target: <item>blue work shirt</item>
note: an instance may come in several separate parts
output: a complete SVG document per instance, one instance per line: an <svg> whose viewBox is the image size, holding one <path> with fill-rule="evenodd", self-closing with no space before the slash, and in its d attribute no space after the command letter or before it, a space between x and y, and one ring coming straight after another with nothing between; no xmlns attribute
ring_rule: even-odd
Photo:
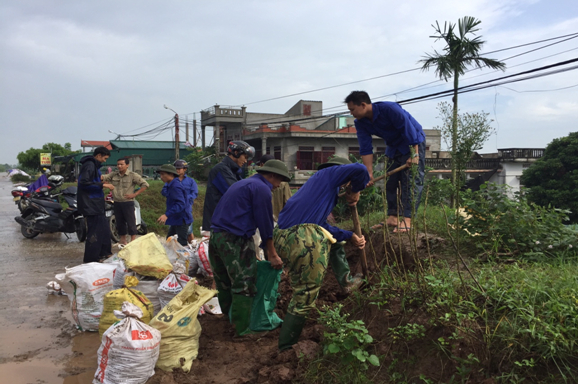
<svg viewBox="0 0 578 384"><path fill-rule="evenodd" d="M260 233L261 238L264 243L273 237L272 190L274 186L259 173L249 178L236 182L227 190L218 203L212 217L212 222L211 229L216 233L225 231L247 239L253 236L258 228Z"/></svg>
<svg viewBox="0 0 578 384"><path fill-rule="evenodd" d="M187 192L177 176L171 182L166 184L166 210L165 215L167 216L166 225L190 225L193 221L190 205L188 203L188 199ZM165 191L164 187L162 191Z"/></svg>
<svg viewBox="0 0 578 384"><path fill-rule="evenodd" d="M328 230L338 242L351 239L353 233L327 224L327 218L337 203L340 186L350 181L352 192L358 192L364 189L370 179L367 169L363 164L354 163L345 165L333 166L318 171L289 199L279 215L278 226L283 230L299 224L316 224Z"/></svg>
<svg viewBox="0 0 578 384"><path fill-rule="evenodd" d="M188 198L188 202L192 208L194 201L198 195L198 188L197 184L194 179L189 177L185 175L184 179L182 181L177 177L184 187L187 193ZM167 195L167 188L168 184L166 182L162 189L161 194L166 197Z"/></svg>
<svg viewBox="0 0 578 384"><path fill-rule="evenodd" d="M426 139L421 125L406 111L398 104L394 102L377 102L372 104L373 119L364 118L355 120L355 125L357 132L358 141L360 146L360 155L366 155L373 154L372 135L378 136L384 139L387 147L385 153L387 157L393 158L398 151L401 155L405 155L410 151L409 146L418 145Z"/></svg>

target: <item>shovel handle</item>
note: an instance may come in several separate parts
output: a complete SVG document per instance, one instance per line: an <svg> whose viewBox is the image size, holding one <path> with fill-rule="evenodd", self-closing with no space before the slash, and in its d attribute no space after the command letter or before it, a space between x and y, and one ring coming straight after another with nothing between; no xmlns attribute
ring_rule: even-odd
<svg viewBox="0 0 578 384"><path fill-rule="evenodd" d="M351 206L352 219L354 226L354 231L357 236L360 237L362 236L361 227L359 220L357 208L356 206ZM365 248L361 250L361 257L363 273L364 277L368 277L368 267L366 255L365 250Z"/></svg>
<svg viewBox="0 0 578 384"><path fill-rule="evenodd" d="M401 171L409 168L410 167L406 164L403 165L388 172L384 175L378 177L374 179L374 183L383 179ZM338 195L340 197L341 197L345 195L345 192L343 192Z"/></svg>

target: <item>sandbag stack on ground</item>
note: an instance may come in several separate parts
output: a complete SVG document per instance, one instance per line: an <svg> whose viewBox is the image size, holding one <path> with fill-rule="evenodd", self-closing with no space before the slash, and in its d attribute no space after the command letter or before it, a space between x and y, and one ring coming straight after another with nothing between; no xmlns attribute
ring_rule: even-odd
<svg viewBox="0 0 578 384"><path fill-rule="evenodd" d="M119 251L118 256L123 259L127 268L143 276L149 276L162 280L172 271L173 266L168 258L164 247L154 233L149 233L131 242Z"/></svg>
<svg viewBox="0 0 578 384"><path fill-rule="evenodd" d="M186 285L191 279L188 275L184 274L186 267L181 264L177 263L173 271L159 284L157 292L160 302L161 308L166 306Z"/></svg>

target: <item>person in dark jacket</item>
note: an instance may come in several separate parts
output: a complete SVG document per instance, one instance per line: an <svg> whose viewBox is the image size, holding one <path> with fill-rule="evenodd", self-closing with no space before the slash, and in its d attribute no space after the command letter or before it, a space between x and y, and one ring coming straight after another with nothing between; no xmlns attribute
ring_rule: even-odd
<svg viewBox="0 0 578 384"><path fill-rule="evenodd" d="M97 147L92 156L89 155L84 157L80 160L81 166L78 179L78 183L77 200L78 210L86 219L88 232L85 244L84 263L94 262L98 262L108 257L112 254L111 245L111 234L109 224L105 214L105 202L103 188L114 190L114 185L102 182L100 168L102 163L106 162L110 155L109 149L103 147Z"/></svg>
<svg viewBox="0 0 578 384"><path fill-rule="evenodd" d="M165 184L162 193L166 198L166 212L158 218L157 222L171 226L168 231L167 238L176 234L179 243L185 247L187 244L187 230L189 226L193 221L192 214L189 203L189 197L187 192L178 177L178 172L174 166L170 164L160 166L156 172L160 174L161 179Z"/></svg>
<svg viewBox="0 0 578 384"><path fill-rule="evenodd" d="M242 179L242 166L248 161L252 159L255 153L255 149L247 143L243 141L231 141L228 146L228 156L224 158L221 162L213 167L209 173L203 211L203 216L202 231L205 232L211 231L212 217L216 207L221 198L232 184Z"/></svg>

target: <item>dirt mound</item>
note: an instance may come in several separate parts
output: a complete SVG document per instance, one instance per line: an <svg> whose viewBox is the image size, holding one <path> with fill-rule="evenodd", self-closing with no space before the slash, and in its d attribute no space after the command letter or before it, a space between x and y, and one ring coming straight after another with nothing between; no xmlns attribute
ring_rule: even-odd
<svg viewBox="0 0 578 384"><path fill-rule="evenodd" d="M233 339L234 331L225 316L206 315L199 318L203 330L201 334L199 355L188 374L181 371L169 373L158 370L147 384L224 383L238 384L251 383L290 383L302 375L303 360L314 359L320 352L323 327L316 323L318 316L314 310L309 317L298 344L290 350L279 353L277 345L279 334L279 329L261 334L257 340ZM370 271L375 271L380 266L398 262L407 268L413 268L415 262L411 254L412 247L418 250L418 257L429 257L424 235L418 235L418 241L410 241L408 236L392 236L378 231L365 236L368 242L366 250ZM392 323L393 317L389 319L386 311L378 311L376 306L369 306L361 316L371 333L378 340L387 338L385 324ZM327 273L316 306L330 305L346 298L330 268ZM279 287L276 311L282 319L285 315L292 293L288 275L283 273ZM358 250L348 244L345 249L353 273L361 272L360 254ZM211 281L207 279L199 279L203 285L210 286ZM385 343L380 343L379 353L385 353Z"/></svg>

